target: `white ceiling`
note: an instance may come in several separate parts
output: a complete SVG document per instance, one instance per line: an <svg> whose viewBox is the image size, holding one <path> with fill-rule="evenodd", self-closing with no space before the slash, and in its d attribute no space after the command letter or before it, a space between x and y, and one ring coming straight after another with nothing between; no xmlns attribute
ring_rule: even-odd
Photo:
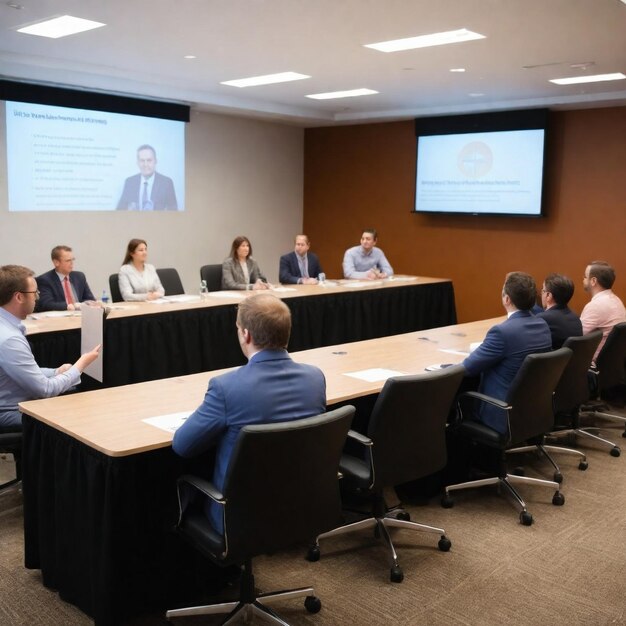
<svg viewBox="0 0 626 626"><path fill-rule="evenodd" d="M557 86L547 81L552 78L626 71L626 4L617 0L127 0L0 0L0 75L8 78L189 103L198 109L277 119L304 126L405 119L417 116L543 106L557 108L626 105L626 80L583 85ZM487 39L388 54L365 48L363 44L463 28L485 35ZM16 33L17 27L64 13L106 23L106 27L56 40ZM307 80L242 89L221 85L220 81L292 70L312 77ZM319 102L304 97L308 94L362 87L381 92L377 95ZM451 68L466 67L466 73L450 73ZM586 69L571 66L591 63ZM184 60L190 53L198 58Z"/></svg>

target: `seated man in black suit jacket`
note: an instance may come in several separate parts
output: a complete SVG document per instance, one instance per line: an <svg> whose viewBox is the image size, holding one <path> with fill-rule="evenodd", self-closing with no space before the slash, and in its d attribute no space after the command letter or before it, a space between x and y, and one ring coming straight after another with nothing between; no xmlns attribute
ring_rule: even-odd
<svg viewBox="0 0 626 626"><path fill-rule="evenodd" d="M149 211L178 210L174 186L172 179L155 171L157 162L155 148L146 144L139 147L137 151L137 164L141 172L126 179L121 197L118 203L117 210L138 210Z"/></svg>
<svg viewBox="0 0 626 626"><path fill-rule="evenodd" d="M547 322L551 332L553 349L561 348L565 340L571 336L581 336L583 333L580 318L567 306L574 292L574 282L566 276L554 273L550 273L544 280L542 290L542 303L546 310L536 313L537 317L541 317Z"/></svg>
<svg viewBox="0 0 626 626"><path fill-rule="evenodd" d="M323 271L320 265L317 255L309 252L310 243L307 235L300 234L295 237L295 244L294 251L281 256L279 268L279 282L283 284L318 284L317 278Z"/></svg>
<svg viewBox="0 0 626 626"><path fill-rule="evenodd" d="M60 245L53 248L51 252L51 258L54 265L53 269L37 277L37 285L40 292L40 296L36 306L36 311L67 310L76 310L80 308L81 304L86 301L94 301L95 299L87 283L85 276L82 272L73 271L74 256L71 247Z"/></svg>

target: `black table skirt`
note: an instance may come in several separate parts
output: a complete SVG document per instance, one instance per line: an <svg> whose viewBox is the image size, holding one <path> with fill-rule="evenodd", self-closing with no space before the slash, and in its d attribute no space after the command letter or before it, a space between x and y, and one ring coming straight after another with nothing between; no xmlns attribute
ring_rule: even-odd
<svg viewBox="0 0 626 626"><path fill-rule="evenodd" d="M109 387L201 372L239 365L245 362L238 343L235 326L236 305L219 306L113 319L105 321L104 372L104 386ZM292 328L289 351L297 351L456 324L454 293L451 282L418 285L405 283L393 288L335 293L285 299L292 313ZM65 362L74 362L80 354L80 330L37 334L29 338L37 362L42 366L55 367Z"/></svg>

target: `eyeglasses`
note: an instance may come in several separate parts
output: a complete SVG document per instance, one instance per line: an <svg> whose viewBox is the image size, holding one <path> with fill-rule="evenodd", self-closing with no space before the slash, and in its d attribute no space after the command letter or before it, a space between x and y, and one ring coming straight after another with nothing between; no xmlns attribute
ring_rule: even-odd
<svg viewBox="0 0 626 626"><path fill-rule="evenodd" d="M27 294L36 294L35 297L35 299L39 299L40 295L40 291L39 290L35 290L33 291L18 291L18 293Z"/></svg>

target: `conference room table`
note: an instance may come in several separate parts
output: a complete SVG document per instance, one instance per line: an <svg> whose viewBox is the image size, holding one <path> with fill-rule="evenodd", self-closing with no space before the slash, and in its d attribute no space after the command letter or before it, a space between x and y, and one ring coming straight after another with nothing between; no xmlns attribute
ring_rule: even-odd
<svg viewBox="0 0 626 626"><path fill-rule="evenodd" d="M125 618L156 607L163 608L195 602L191 589L195 589L193 557L187 553L172 530L177 518L176 479L190 467L171 450L172 432L147 424L144 419L194 410L202 401L209 380L227 369L20 403L24 415L23 476L25 548L25 567L41 570L43 583L88 614L99 624L118 624ZM481 341L489 328L503 319L498 318L291 353L294 360L319 366L326 376L328 407L378 393L389 375L422 373L430 365L462 362L472 342ZM209 460L204 468L209 476L212 470Z"/></svg>
<svg viewBox="0 0 626 626"><path fill-rule="evenodd" d="M104 325L103 384L85 378L84 388L109 387L190 374L243 364L235 329L236 307L240 300L256 292L212 291L204 301L198 296L174 296L164 303L136 302L115 303L111 305ZM398 276L391 279L371 281L338 280L319 285L278 285L270 292L284 300L292 312L292 329L289 350L294 351L414 331L456 323L456 315L453 285L450 279ZM36 314L26 321L27 335L37 362L42 366L55 367L62 363L75 361L80 355L80 313L60 312Z"/></svg>

